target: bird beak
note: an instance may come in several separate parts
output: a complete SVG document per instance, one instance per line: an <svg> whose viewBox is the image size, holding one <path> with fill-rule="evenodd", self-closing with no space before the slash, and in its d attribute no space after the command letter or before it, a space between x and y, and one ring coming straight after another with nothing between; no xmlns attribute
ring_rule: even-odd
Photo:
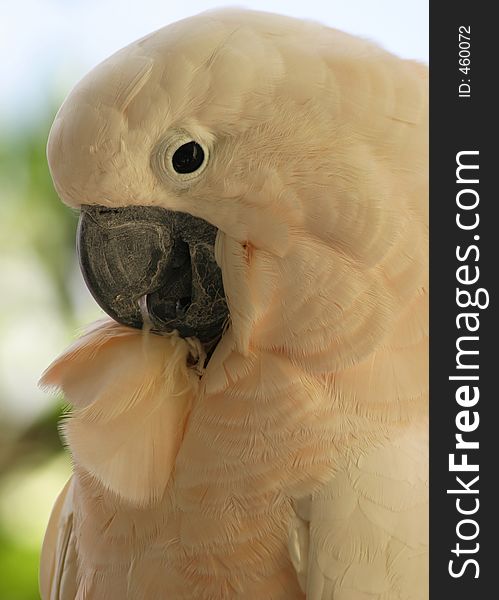
<svg viewBox="0 0 499 600"><path fill-rule="evenodd" d="M138 328L148 326L157 333L177 331L181 337L195 337L205 344L219 339L228 316L228 310L223 287L221 271L215 260L214 248L217 228L205 221L187 214L156 207L134 206L119 208L85 205L81 207L77 238L77 247L80 264L86 284L97 302L106 313L122 324Z"/></svg>

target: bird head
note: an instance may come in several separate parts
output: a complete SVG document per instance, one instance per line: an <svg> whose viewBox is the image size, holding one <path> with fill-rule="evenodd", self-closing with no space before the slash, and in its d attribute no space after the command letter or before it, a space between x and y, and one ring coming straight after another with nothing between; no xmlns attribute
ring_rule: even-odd
<svg viewBox="0 0 499 600"><path fill-rule="evenodd" d="M120 323L140 328L146 323L158 333L176 330L183 337L195 337L208 345L217 342L225 329L239 352L246 354L256 347L281 352L312 370L336 369L361 359L380 343L401 310L424 287L426 224L426 69L396 57L369 42L314 23L263 13L232 9L205 13L167 26L127 46L93 69L70 93L55 118L48 142L48 160L56 190L65 203L81 210L78 237L79 258L87 284L102 308Z"/></svg>

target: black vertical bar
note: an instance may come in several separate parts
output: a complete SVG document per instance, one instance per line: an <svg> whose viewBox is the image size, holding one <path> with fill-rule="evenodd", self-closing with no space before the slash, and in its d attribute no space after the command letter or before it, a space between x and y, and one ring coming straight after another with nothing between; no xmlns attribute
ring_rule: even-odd
<svg viewBox="0 0 499 600"><path fill-rule="evenodd" d="M430 597L436 600L444 598L478 600L498 597L499 553L496 548L499 516L495 514L499 496L498 444L499 430L495 416L499 395L494 376L499 369L499 352L497 318L497 280L499 276L499 194L494 188L499 170L496 165L497 150L492 140L499 136L497 121L497 75L498 70L497 27L491 4L458 0L446 3L433 0L430 4L430 379ZM456 157L461 164L478 167L460 169ZM466 470L465 462L477 470ZM461 438L463 447L456 448ZM459 349L464 350L458 360Z"/></svg>

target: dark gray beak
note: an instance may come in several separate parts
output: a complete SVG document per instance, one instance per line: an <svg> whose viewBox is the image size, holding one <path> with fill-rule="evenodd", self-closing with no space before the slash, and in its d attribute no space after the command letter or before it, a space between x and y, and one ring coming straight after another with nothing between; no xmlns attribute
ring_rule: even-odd
<svg viewBox="0 0 499 600"><path fill-rule="evenodd" d="M219 339L228 316L228 310L224 294L221 271L214 258L214 246L217 229L205 221L187 214L156 207L135 206L116 208L82 205L77 236L77 247L81 267L87 286L102 309L119 323L142 329L145 317L154 332L170 332L176 329L181 337L196 337L205 344Z"/></svg>

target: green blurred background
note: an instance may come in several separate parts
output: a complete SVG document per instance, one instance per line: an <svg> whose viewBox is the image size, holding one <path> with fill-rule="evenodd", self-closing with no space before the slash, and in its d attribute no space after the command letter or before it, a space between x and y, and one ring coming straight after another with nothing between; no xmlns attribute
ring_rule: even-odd
<svg viewBox="0 0 499 600"><path fill-rule="evenodd" d="M119 0L0 0L0 538L0 600L38 600L37 577L40 546L53 502L70 474L70 460L62 449L57 430L57 421L63 406L63 399L37 389L37 382L44 369L70 342L86 324L102 314L86 291L75 257L75 233L78 215L60 203L53 189L45 158L46 141L56 110L71 87L94 65L122 46L168 23L216 6L240 4L231 0L192 0L188 3L153 0L127 3ZM252 8L316 19L335 27L373 38L400 55L427 61L428 55L427 0L355 0L347 4L342 0L291 0L285 3L278 0L248 0L242 4Z"/></svg>
<svg viewBox="0 0 499 600"><path fill-rule="evenodd" d="M0 240L0 333L0 600L29 600L38 598L37 579L39 549L50 510L56 496L69 475L70 465L67 455L62 450L57 430L57 421L62 405L61 399L37 389L36 382L42 371L57 354L62 351L84 322L98 316L99 312L83 288L75 261L74 242L77 214L63 206L55 195L47 168L45 154L46 137L55 112L48 103L34 124L11 132L4 130L0 136L0 221L2 228Z"/></svg>

